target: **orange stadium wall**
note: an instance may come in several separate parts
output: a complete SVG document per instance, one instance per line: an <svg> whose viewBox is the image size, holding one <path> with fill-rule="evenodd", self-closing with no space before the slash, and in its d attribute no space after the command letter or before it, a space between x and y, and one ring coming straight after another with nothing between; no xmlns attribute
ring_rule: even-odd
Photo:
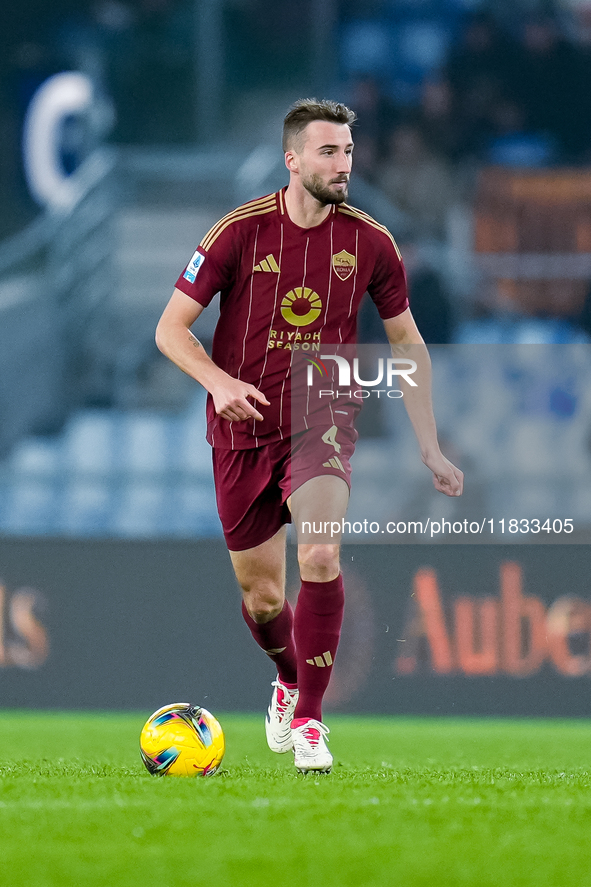
<svg viewBox="0 0 591 887"><path fill-rule="evenodd" d="M582 545L524 546L346 546L342 556L348 598L342 640L326 707L347 712L551 716L590 716L589 689L591 678L591 597L588 548ZM196 701L216 710L264 710L274 670L252 641L241 620L237 592L225 549L219 541L155 542L6 539L0 541L0 707L24 707L152 710L172 701ZM292 549L288 593L293 601L298 589Z"/></svg>

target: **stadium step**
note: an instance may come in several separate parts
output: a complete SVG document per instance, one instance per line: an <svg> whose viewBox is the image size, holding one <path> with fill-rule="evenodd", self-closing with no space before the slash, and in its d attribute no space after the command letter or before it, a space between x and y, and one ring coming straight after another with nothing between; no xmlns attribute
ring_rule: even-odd
<svg viewBox="0 0 591 887"><path fill-rule="evenodd" d="M188 408L178 416L152 411L127 411L88 409L75 412L59 435L26 437L0 465L0 532L13 535L46 535L144 537L158 536L171 537L218 536L220 532L212 481L210 448L205 440L204 393L198 390Z"/></svg>

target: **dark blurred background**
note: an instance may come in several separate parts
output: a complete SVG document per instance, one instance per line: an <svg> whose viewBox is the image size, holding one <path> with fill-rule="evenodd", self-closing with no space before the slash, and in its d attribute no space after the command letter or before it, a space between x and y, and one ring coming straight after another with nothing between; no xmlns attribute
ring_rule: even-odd
<svg viewBox="0 0 591 887"><path fill-rule="evenodd" d="M358 112L351 201L388 226L401 246L410 279L411 306L428 344L571 347L560 375L519 392L516 380L536 378L537 371L506 349L504 379L477 374L478 356L439 356L444 377L462 378L462 400L440 393L440 423L454 449L480 482L478 506L493 508L498 455L501 449L513 492L529 470L528 489L547 473L557 434L567 428L573 474L541 502L546 510L591 523L587 485L591 408L586 391L591 320L591 1L303 0L295 6L261 0L23 0L0 9L0 455L0 533L130 537L219 535L203 421L203 392L158 354L153 343L154 326L178 276L204 233L226 210L286 183L279 138L283 115L294 99L313 94L344 100ZM401 446L406 433L389 415L365 411L366 458L379 482L391 441ZM361 340L382 341L381 324L369 302L361 313ZM205 313L199 334L207 342L215 324L215 307ZM509 402L498 393L505 380L516 389Z"/></svg>

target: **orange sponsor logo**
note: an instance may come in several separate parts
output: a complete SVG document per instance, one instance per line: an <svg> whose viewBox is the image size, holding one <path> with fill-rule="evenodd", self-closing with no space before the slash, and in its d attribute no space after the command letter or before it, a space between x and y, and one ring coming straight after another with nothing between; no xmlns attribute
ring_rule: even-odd
<svg viewBox="0 0 591 887"><path fill-rule="evenodd" d="M37 617L35 613L41 598L39 592L30 588L22 588L9 595L4 585L0 584L0 669L13 666L29 669L38 668L45 662L49 654L49 643L46 630Z"/></svg>
<svg viewBox="0 0 591 887"><path fill-rule="evenodd" d="M503 562L500 568L498 597L457 596L445 607L436 572L430 568L423 568L415 574L411 607L403 636L405 651L394 661L397 674L413 674L426 664L437 674L462 673L469 676L505 674L520 677L532 675L548 662L560 674L573 677L591 674L591 603L570 595L560 597L547 607L538 596L524 594L522 568L517 562Z"/></svg>

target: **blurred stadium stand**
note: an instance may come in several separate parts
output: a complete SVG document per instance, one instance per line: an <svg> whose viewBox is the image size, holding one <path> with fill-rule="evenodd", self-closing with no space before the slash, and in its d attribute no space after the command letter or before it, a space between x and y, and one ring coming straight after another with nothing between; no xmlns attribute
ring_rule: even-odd
<svg viewBox="0 0 591 887"><path fill-rule="evenodd" d="M198 390L188 407L178 416L147 410L83 409L73 414L59 435L27 437L13 449L10 456L0 466L0 533L22 535L50 535L116 537L180 537L220 535L212 480L210 446L205 442L204 395Z"/></svg>
<svg viewBox="0 0 591 887"><path fill-rule="evenodd" d="M287 181L279 145L281 112L299 95L321 92L347 99L359 112L351 201L389 226L401 245L411 282L411 305L430 343L589 344L591 331L590 117L585 111L591 80L590 28L580 6L563 2L550 17L544 4L445 2L313 0L302 5L298 26L287 9L266 0L149 3L133 0L75 4L61 0L51 9L27 0L20 12L3 12L0 113L9 137L0 150L0 202L6 239L0 245L0 533L134 536L218 534L199 390L156 351L153 340L155 324L179 273L208 227L235 205L278 188ZM104 105L109 96L116 110L110 146L93 143L83 152L71 132L61 159L79 193L69 212L37 211L25 187L18 147L27 104L45 77L70 67L85 71L95 83ZM457 404L444 389L437 393L444 437L458 441L450 418L464 404L457 428L479 447L463 453L476 473L475 489L492 508L489 465L497 463L504 424L522 425L514 403L493 428L479 405L493 394L465 381ZM405 427L382 415L358 453L359 493L378 490L393 445L404 453L411 485L423 471ZM559 420L577 442L570 503L587 464L588 411L579 397L573 415ZM571 98L551 114L539 99L544 89ZM454 359L440 358L440 372L457 394ZM200 337L210 339L217 316L212 308L200 320ZM361 325L366 341L380 340L374 319L364 312ZM412 505L410 485L401 498L415 514L425 505L423 493ZM549 435L557 420L554 407L540 421ZM547 494L546 503L564 513L567 505ZM517 474L525 451L517 447L513 465ZM457 372L468 372L460 354ZM511 465L510 443L502 448Z"/></svg>
<svg viewBox="0 0 591 887"><path fill-rule="evenodd" d="M454 345L433 347L434 391L441 440L446 452L463 464L471 479L461 501L445 499L434 491L430 477L420 460L413 433L400 401L379 400L379 432L362 431L354 459L355 478L348 519L385 522L393 520L476 520L507 517L573 519L578 533L591 530L590 432L591 428L591 355L587 346ZM0 465L0 533L139 538L209 536L220 535L212 478L210 449L205 440L205 392L194 388L186 406L178 412L149 409L85 408L74 413L59 434L26 437ZM387 541L431 541L405 538Z"/></svg>
<svg viewBox="0 0 591 887"><path fill-rule="evenodd" d="M50 431L58 428L70 411L104 384L101 376L108 364L109 339L105 327L114 291L113 260L113 230L115 203L113 193L114 158L111 150L99 149L80 166L75 175L77 198L67 213L47 210L21 232L0 245L0 347L2 358L0 453L6 453L19 437L30 431ZM92 362L86 359L89 352L93 354Z"/></svg>
<svg viewBox="0 0 591 887"><path fill-rule="evenodd" d="M506 306L530 315L577 316L581 313L591 278L591 170L561 169L521 172L490 167L481 172L475 203L475 248L480 269L496 280L500 308Z"/></svg>

